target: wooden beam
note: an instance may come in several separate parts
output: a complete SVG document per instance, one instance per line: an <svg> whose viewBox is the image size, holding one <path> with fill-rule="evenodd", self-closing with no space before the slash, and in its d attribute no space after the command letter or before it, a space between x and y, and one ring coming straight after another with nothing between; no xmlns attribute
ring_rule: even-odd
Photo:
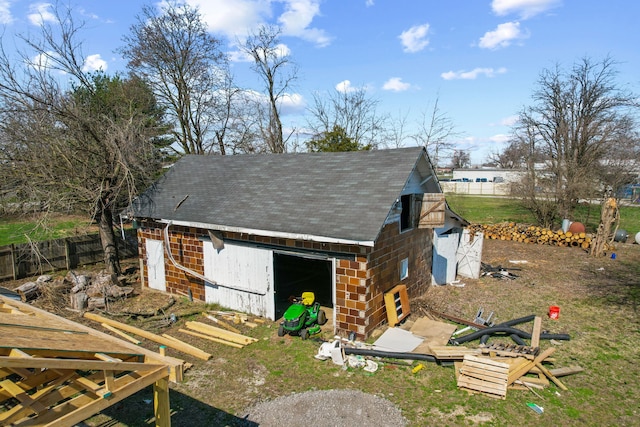
<svg viewBox="0 0 640 427"><path fill-rule="evenodd" d="M141 345L141 341L129 335L110 325L105 323L101 323L101 326L110 331L131 342L137 345Z"/></svg>
<svg viewBox="0 0 640 427"><path fill-rule="evenodd" d="M107 362L99 360L73 359L62 359L40 358L35 357L31 358L19 358L0 356L0 366L12 368L16 367L21 368L52 369L92 370L138 371L150 371L166 365L157 364L130 362Z"/></svg>
<svg viewBox="0 0 640 427"><path fill-rule="evenodd" d="M180 332L197 337L219 343L229 346L237 348L243 348L244 345L221 339L205 334L183 329L179 329L179 333Z"/></svg>
<svg viewBox="0 0 640 427"><path fill-rule="evenodd" d="M168 381L165 379L161 379L156 381L153 388L154 396L154 407L155 423L156 427L170 427L171 423L170 416L169 391Z"/></svg>
<svg viewBox="0 0 640 427"><path fill-rule="evenodd" d="M545 375L561 389L561 390L566 391L569 389L557 378L546 368L540 363L542 362L536 362L536 365L541 372Z"/></svg>
<svg viewBox="0 0 640 427"><path fill-rule="evenodd" d="M178 339L167 334L162 334L162 336L170 341L169 347L171 347L180 351L194 356L206 361L210 359L212 355L196 347L182 341Z"/></svg>
<svg viewBox="0 0 640 427"><path fill-rule="evenodd" d="M534 319L533 330L531 336L531 347L539 347L540 340L540 336L542 321L541 317L535 315Z"/></svg>
<svg viewBox="0 0 640 427"><path fill-rule="evenodd" d="M157 353L139 346L123 341L108 334L65 318L53 315L46 311L22 302L5 299L0 298L0 305L4 305L15 309L26 315L39 317L45 322L54 317L57 323L63 325L67 325L69 329L73 329L86 332L94 337L100 338L107 343L111 342L115 343L119 346L129 349L134 354L140 354L145 356L145 361L149 360L156 364L164 364L169 366L170 372L170 381L179 382L183 380L183 366L184 362L180 359L172 357L162 357Z"/></svg>
<svg viewBox="0 0 640 427"><path fill-rule="evenodd" d="M133 326L129 325L110 319L98 315L93 313L86 312L84 315L88 319L107 324L150 340L192 355L199 358L204 357L204 352L201 350L191 346L193 350L188 349L187 345L177 345L182 348L178 348L176 344L177 339L170 339ZM207 357L210 358L211 354Z"/></svg>
<svg viewBox="0 0 640 427"><path fill-rule="evenodd" d="M206 324L199 322L195 322L191 321L186 323L187 328L216 337L222 339L240 344L247 345L257 341L257 339L229 331Z"/></svg>

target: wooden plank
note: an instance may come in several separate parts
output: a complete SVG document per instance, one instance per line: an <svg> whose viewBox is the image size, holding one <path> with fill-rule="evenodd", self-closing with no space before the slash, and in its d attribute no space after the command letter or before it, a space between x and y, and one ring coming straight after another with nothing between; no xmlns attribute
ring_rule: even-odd
<svg viewBox="0 0 640 427"><path fill-rule="evenodd" d="M243 348L245 345L235 343L221 339L205 334L200 333L193 331L183 329L179 329L179 333L180 332L197 337L219 343L229 346L237 348Z"/></svg>
<svg viewBox="0 0 640 427"><path fill-rule="evenodd" d="M542 322L542 318L539 316L535 316L534 319L533 328L531 336L531 347L539 347L540 339L541 328Z"/></svg>
<svg viewBox="0 0 640 427"><path fill-rule="evenodd" d="M584 368L577 366L569 366L571 367L567 367L551 369L549 371L553 376L558 377L575 374L575 373L579 373L584 371Z"/></svg>
<svg viewBox="0 0 640 427"><path fill-rule="evenodd" d="M508 380L508 385L511 385L516 380L530 371L534 367L536 366L546 359L550 355L555 352L555 348L551 347L540 354L532 361L528 361L517 366L512 368L509 373Z"/></svg>
<svg viewBox="0 0 640 427"><path fill-rule="evenodd" d="M63 369L86 370L107 370L130 371L147 371L156 369L164 365L158 364L127 362L120 362L116 363L97 360L75 359L62 359L40 358L35 357L26 359L0 356L0 366L12 368L14 367L25 368L48 369Z"/></svg>
<svg viewBox="0 0 640 427"><path fill-rule="evenodd" d="M202 313L206 318L210 320L224 328L232 332L239 334L241 334L241 331L225 322L214 317L206 313Z"/></svg>
<svg viewBox="0 0 640 427"><path fill-rule="evenodd" d="M10 380L4 380L0 382L0 387L8 392L21 403L22 407L29 408L34 412L39 413L48 409L36 400L32 399L23 389L14 383Z"/></svg>
<svg viewBox="0 0 640 427"><path fill-rule="evenodd" d="M234 333L220 328L199 322L190 321L185 324L187 328L195 331L214 336L214 337L222 339L240 344L247 345L257 341L257 339L243 335Z"/></svg>
<svg viewBox="0 0 640 427"><path fill-rule="evenodd" d="M568 388L546 368L540 363L542 362L536 362L536 365L541 371L543 373L562 390L564 391L568 391Z"/></svg>
<svg viewBox="0 0 640 427"><path fill-rule="evenodd" d="M169 339L133 326L132 326L88 312L84 313L84 317L101 323L105 323L120 329L153 341L192 355L199 358L205 357L205 352L192 346L189 348L176 343L177 339ZM181 348L177 348L178 344Z"/></svg>
<svg viewBox="0 0 640 427"><path fill-rule="evenodd" d="M196 347L182 341L178 339L167 334L162 334L162 336L170 341L170 345L169 343L168 346L185 353L190 354L205 361L211 359L212 355Z"/></svg>
<svg viewBox="0 0 640 427"><path fill-rule="evenodd" d="M171 423L170 419L169 388L168 381L165 379L160 379L154 383L153 391L154 395L154 407L155 423L156 427L170 427Z"/></svg>
<svg viewBox="0 0 640 427"><path fill-rule="evenodd" d="M110 325L105 323L101 323L101 326L110 331L131 342L137 345L141 345L141 341L129 335Z"/></svg>

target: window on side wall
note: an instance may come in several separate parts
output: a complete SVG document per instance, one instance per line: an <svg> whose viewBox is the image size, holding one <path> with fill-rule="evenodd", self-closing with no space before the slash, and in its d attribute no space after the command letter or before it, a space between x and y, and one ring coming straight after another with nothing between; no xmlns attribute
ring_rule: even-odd
<svg viewBox="0 0 640 427"><path fill-rule="evenodd" d="M408 269L409 265L408 262L408 258L405 258L400 261L400 280L403 280L409 276L409 272Z"/></svg>

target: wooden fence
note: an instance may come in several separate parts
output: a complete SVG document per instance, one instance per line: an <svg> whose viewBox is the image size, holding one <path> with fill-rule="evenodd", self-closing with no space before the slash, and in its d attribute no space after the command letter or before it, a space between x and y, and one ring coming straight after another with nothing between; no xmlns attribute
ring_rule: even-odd
<svg viewBox="0 0 640 427"><path fill-rule="evenodd" d="M46 241L4 246L0 246L0 281L19 279L57 270L69 270L84 265L95 264L104 261L104 256L99 235L94 233L89 235L79 236ZM121 235L116 235L119 254L121 259L134 257L138 255L137 237L136 230L127 229L123 240Z"/></svg>

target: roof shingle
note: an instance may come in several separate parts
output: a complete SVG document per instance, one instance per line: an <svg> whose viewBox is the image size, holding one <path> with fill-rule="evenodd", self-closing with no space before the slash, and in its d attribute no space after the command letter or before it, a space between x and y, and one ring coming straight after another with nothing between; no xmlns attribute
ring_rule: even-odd
<svg viewBox="0 0 640 427"><path fill-rule="evenodd" d="M209 224L213 227L229 227L283 233L318 236L355 241L374 241L381 229L392 205L399 196L420 156L426 155L422 147L397 149L332 153L302 153L258 155L210 156L184 156L161 178L132 204L134 216L138 218L150 218L184 222Z"/></svg>

